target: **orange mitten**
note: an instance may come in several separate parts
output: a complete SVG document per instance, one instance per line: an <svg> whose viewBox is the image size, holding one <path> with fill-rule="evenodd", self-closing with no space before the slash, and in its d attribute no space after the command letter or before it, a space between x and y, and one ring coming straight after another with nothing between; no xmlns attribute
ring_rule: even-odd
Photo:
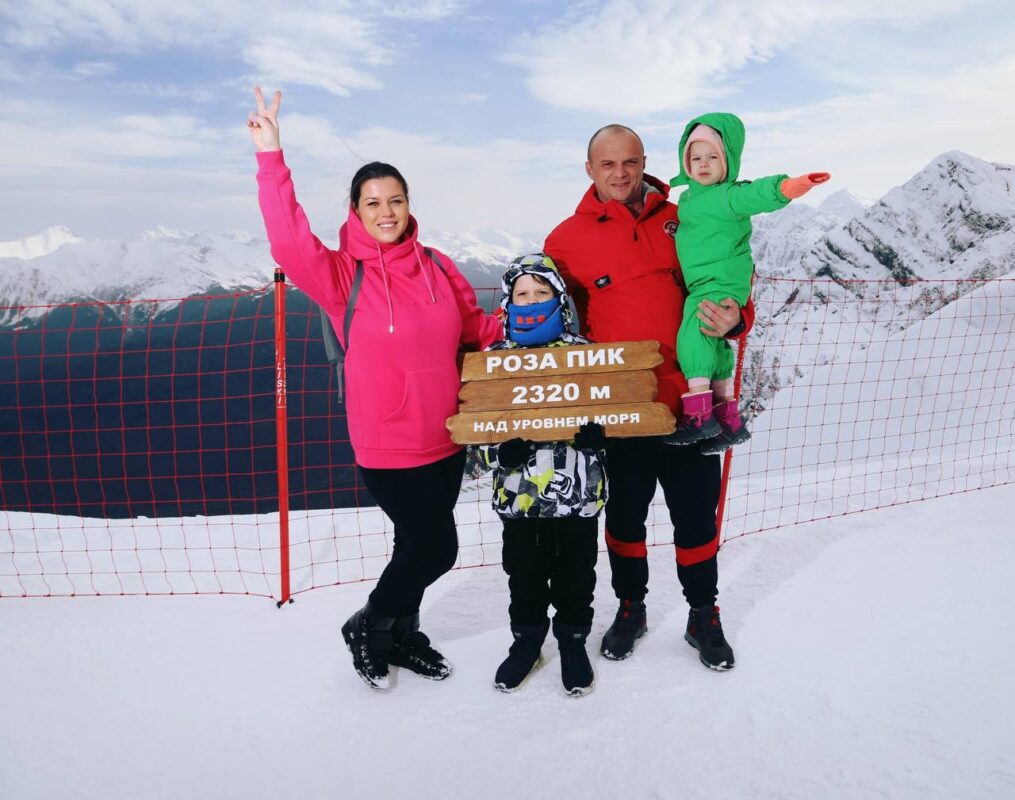
<svg viewBox="0 0 1015 800"><path fill-rule="evenodd" d="M798 177L785 179L780 185L780 190L784 196L790 199L797 199L805 194L816 185L828 181L831 177L829 173L819 172L814 172Z"/></svg>

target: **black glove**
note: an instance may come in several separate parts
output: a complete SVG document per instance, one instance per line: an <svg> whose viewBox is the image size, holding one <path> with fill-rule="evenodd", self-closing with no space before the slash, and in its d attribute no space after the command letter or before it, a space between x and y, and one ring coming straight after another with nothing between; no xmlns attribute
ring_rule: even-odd
<svg viewBox="0 0 1015 800"><path fill-rule="evenodd" d="M574 438L573 448L580 450L592 450L599 451L604 449L607 444L607 439L602 425L594 422L587 422L581 426Z"/></svg>
<svg viewBox="0 0 1015 800"><path fill-rule="evenodd" d="M508 469L514 469L521 466L527 462L534 449L534 442L518 438L514 438L501 443L497 447L497 459L500 467Z"/></svg>

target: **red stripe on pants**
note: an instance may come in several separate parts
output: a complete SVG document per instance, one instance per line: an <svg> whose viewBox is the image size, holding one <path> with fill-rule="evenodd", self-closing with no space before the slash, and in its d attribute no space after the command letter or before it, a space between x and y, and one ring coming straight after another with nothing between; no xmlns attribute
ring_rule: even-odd
<svg viewBox="0 0 1015 800"><path fill-rule="evenodd" d="M676 553L676 560L679 566L689 566L706 561L715 556L719 548L719 535L717 534L710 543L696 547L690 548L685 548L675 547ZM609 545L609 538L607 542Z"/></svg>
<svg viewBox="0 0 1015 800"><path fill-rule="evenodd" d="M624 557L639 558L647 558L647 549L644 540L639 542L625 542L618 540L611 536L607 529L605 532L605 538L608 549L616 554Z"/></svg>

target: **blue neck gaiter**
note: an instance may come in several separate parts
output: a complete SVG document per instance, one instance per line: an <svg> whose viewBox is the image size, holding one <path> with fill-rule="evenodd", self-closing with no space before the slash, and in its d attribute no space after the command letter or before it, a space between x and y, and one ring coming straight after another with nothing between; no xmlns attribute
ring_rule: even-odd
<svg viewBox="0 0 1015 800"><path fill-rule="evenodd" d="M508 338L523 346L539 346L544 345L560 337L564 330L562 311L559 298L555 297L545 302L522 306L509 303L507 307L508 321Z"/></svg>

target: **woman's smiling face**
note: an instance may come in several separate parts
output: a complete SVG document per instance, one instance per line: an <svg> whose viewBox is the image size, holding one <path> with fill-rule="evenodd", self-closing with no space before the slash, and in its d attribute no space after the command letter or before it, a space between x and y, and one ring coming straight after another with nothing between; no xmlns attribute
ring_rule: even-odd
<svg viewBox="0 0 1015 800"><path fill-rule="evenodd" d="M368 180L362 184L359 200L355 208L356 212L368 233L378 242L391 244L399 241L407 229L409 218L408 198L400 182L395 177L385 177Z"/></svg>

